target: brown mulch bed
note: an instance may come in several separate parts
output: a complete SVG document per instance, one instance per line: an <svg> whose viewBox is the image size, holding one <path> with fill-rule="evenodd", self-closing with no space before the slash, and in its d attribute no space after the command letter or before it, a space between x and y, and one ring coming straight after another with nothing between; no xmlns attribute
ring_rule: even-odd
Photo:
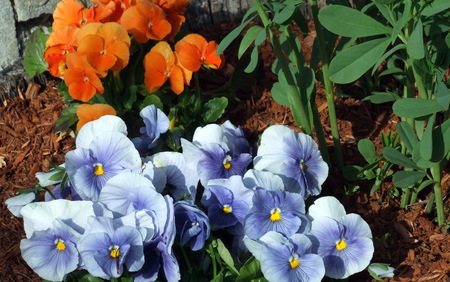
<svg viewBox="0 0 450 282"><path fill-rule="evenodd" d="M54 88L56 82L50 81L48 85L31 94L5 101L6 105L0 106L0 199L1 203L0 216L0 247L4 254L0 258L1 281L35 281L40 280L21 258L19 244L24 235L21 219L16 218L6 209L4 201L15 194L17 190L29 188L38 182L34 175L37 171L46 171L50 168L49 161L58 164L64 163L64 154L68 151L74 149L74 140L69 136L52 133L52 127L64 105L59 94ZM373 183L369 181L357 183L361 188L352 196L344 196L343 186L352 184L342 180L334 168L323 186L323 194L337 196L349 212L359 213L369 224L376 240L373 262L389 263L396 268L396 277L384 281L450 281L450 235L443 233L436 225L432 216L424 213L426 195L420 195L422 202L408 207L404 210L399 210L399 197L389 197L389 193L392 189L392 183L386 182L374 196L370 197L369 192ZM251 142L255 142L259 134L271 124L283 124L295 126L288 108L275 103L270 96L271 84L277 79L270 71L270 65L273 59L273 52L268 43L261 47L263 62L263 75L250 91L240 93L241 104L232 104L223 119L230 119L235 125L240 125ZM376 105L353 98L336 98L336 105L345 164L365 165L355 145L360 139L367 138L374 141L379 149L381 132L387 132L394 129L398 121L391 111L391 105ZM237 47L235 43L229 50L228 64L221 73L203 73L205 88L212 88L223 82L232 71L236 59L231 56ZM326 133L331 158L334 157L327 109L322 87L318 84L317 104ZM231 25L218 25L204 32L208 37L215 36L218 41L229 31ZM447 168L442 184L446 196L449 189L449 169ZM373 281L366 273L352 277L351 281ZM303 40L305 50L310 50L314 33ZM446 198L447 207L450 204Z"/></svg>

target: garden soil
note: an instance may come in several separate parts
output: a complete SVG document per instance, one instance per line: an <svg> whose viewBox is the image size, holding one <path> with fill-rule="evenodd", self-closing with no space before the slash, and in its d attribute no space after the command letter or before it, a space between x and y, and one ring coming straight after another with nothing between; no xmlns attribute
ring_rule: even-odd
<svg viewBox="0 0 450 282"><path fill-rule="evenodd" d="M0 106L0 203L0 281L40 281L39 277L28 267L21 257L19 245L21 239L25 238L22 220L15 217L6 209L5 200L15 195L18 190L30 188L38 182L34 174L39 171L49 171L50 163L59 164L64 163L64 154L75 148L73 136L63 133L55 134L52 130L54 124L65 105L56 89L57 81L50 78L45 84L40 85L32 83L22 89L18 89L18 97L6 100ZM437 227L432 214L425 214L425 207L429 190L419 195L420 202L399 210L399 197L394 197L395 188L388 178L373 196L369 196L373 181L348 182L343 179L333 164L328 178L324 184L322 195L331 195L337 197L344 205L348 213L359 213L370 225L375 240L375 252L372 262L388 263L395 268L395 277L384 281L450 281L450 237L444 228ZM266 41L261 48L261 62L257 79L251 86L238 91L239 103L231 101L227 110L221 121L228 119L234 124L242 127L251 144L255 144L263 130L273 124L284 124L296 129L289 109L274 102L270 94L271 85L276 81L276 76L269 71L274 58L274 52ZM336 97L336 106L345 165L365 165L364 160L357 151L357 141L368 137L381 149L380 140L381 134L394 130L398 120L391 110L391 104L375 105L350 95ZM225 53L226 61L224 68L218 71L204 70L199 73L201 85L207 95L226 83L237 64L236 54L238 46L235 42ZM327 138L327 143L332 160L334 158L333 147L326 103L322 86L317 84L317 105ZM201 32L209 40L220 41L236 24L220 24ZM308 62L311 54L311 48L314 38L314 30L310 31L301 41ZM450 179L450 170L447 166L442 182L447 210L450 203L447 197ZM335 90L348 94L356 93L358 89L350 85L340 85ZM365 272L352 277L349 281L375 281ZM344 192L344 187L351 187L356 185L360 186L356 192L348 196Z"/></svg>

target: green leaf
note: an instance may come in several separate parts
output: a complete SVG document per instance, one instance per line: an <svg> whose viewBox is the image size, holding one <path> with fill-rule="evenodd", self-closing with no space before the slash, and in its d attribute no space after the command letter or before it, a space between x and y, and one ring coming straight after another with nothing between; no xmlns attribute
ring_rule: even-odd
<svg viewBox="0 0 450 282"><path fill-rule="evenodd" d="M255 26L250 27L244 36L239 47L238 54L238 58L240 59L245 52L254 41L256 37L263 28L263 27L255 25Z"/></svg>
<svg viewBox="0 0 450 282"><path fill-rule="evenodd" d="M273 19L273 23L274 22L281 25L282 24L286 22L291 18L294 13L296 6L292 3L287 4L282 10L276 13Z"/></svg>
<svg viewBox="0 0 450 282"><path fill-rule="evenodd" d="M426 169L431 167L437 164L437 163L427 160L423 159L420 153L420 143L417 143L414 147L411 155L412 159L416 165L423 169Z"/></svg>
<svg viewBox="0 0 450 282"><path fill-rule="evenodd" d="M376 150L375 146L372 141L371 141L368 139L362 139L358 142L357 146L359 151L366 161L369 163L375 162L377 159Z"/></svg>
<svg viewBox="0 0 450 282"><path fill-rule="evenodd" d="M272 98L273 98L275 102L281 105L286 106L290 106L290 104L287 93L285 89L285 85L281 82L277 82L273 84L271 91Z"/></svg>
<svg viewBox="0 0 450 282"><path fill-rule="evenodd" d="M436 98L436 100L441 106L444 110L448 110L449 109L450 101L450 89L448 89L445 83L441 81L439 81L437 85Z"/></svg>
<svg viewBox="0 0 450 282"><path fill-rule="evenodd" d="M428 17L436 14L446 10L450 8L450 2L447 0L433 0L428 6L423 9L422 14L424 16Z"/></svg>
<svg viewBox="0 0 450 282"><path fill-rule="evenodd" d="M418 166L412 161L407 157L397 150L393 148L389 147L385 147L383 150L383 154L386 159L390 162L394 164L402 166L416 169L420 170L422 169Z"/></svg>
<svg viewBox="0 0 450 282"><path fill-rule="evenodd" d="M210 100L206 103L205 103L203 107L202 116L205 122L214 122L218 120L222 115L225 111L226 108L228 104L228 99L225 97L217 97Z"/></svg>
<svg viewBox="0 0 450 282"><path fill-rule="evenodd" d="M393 30L380 23L369 16L355 9L340 5L329 5L331 6L326 6L320 9L318 17L323 26L330 31L336 34L348 37L364 37L383 34L390 34Z"/></svg>
<svg viewBox="0 0 450 282"><path fill-rule="evenodd" d="M250 17L250 18L243 22L226 36L220 43L217 48L216 55L220 55L240 34L243 30L256 16L257 15L255 15Z"/></svg>
<svg viewBox="0 0 450 282"><path fill-rule="evenodd" d="M230 252L229 251L220 239L217 239L217 250L221 258L225 263L228 267L229 269L236 273L239 273L239 271L235 268L233 259Z"/></svg>
<svg viewBox="0 0 450 282"><path fill-rule="evenodd" d="M404 5L403 14L399 13L402 16L394 23L390 23L394 25L393 31L391 35L391 42L394 43L397 39L398 36L404 27L411 19L411 9L412 1L410 0L404 0Z"/></svg>
<svg viewBox="0 0 450 282"><path fill-rule="evenodd" d="M248 73L252 73L255 70L258 63L258 58L259 52L257 47L255 45L255 47L252 51L250 57L250 61L248 65L244 70L244 72Z"/></svg>
<svg viewBox="0 0 450 282"><path fill-rule="evenodd" d="M123 105L127 110L131 110L133 106L134 102L138 101L137 100L137 95L138 87L135 85L130 85L127 91L125 91L123 102L124 100Z"/></svg>
<svg viewBox="0 0 450 282"><path fill-rule="evenodd" d="M360 175L360 174L364 169L363 167L355 165L348 165L344 167L342 172L345 179L349 181L357 181L365 178Z"/></svg>
<svg viewBox="0 0 450 282"><path fill-rule="evenodd" d="M435 100L431 100L420 98L404 98L397 101L393 104L393 110L395 114L401 117L410 118L416 118L432 114L443 110L442 106Z"/></svg>
<svg viewBox="0 0 450 282"><path fill-rule="evenodd" d="M55 123L53 128L53 132L64 132L66 131L73 125L78 121L78 117L76 116L76 112L79 105L78 103L72 103L66 108L62 110L59 118Z"/></svg>
<svg viewBox="0 0 450 282"><path fill-rule="evenodd" d="M39 74L43 73L47 70L48 66L47 62L44 59L43 55L46 48L46 42L48 37L42 29L37 29L31 36L25 47L24 54L24 68L27 74L32 78Z"/></svg>
<svg viewBox="0 0 450 282"><path fill-rule="evenodd" d="M427 125L422 138L420 141L420 154L423 159L427 160L431 160L433 153L433 138L432 131L435 125L434 122L435 122L436 114L432 114L428 120Z"/></svg>
<svg viewBox="0 0 450 282"><path fill-rule="evenodd" d="M387 5L392 3L396 1L399 1L397 0L372 0L375 2L382 5Z"/></svg>
<svg viewBox="0 0 450 282"><path fill-rule="evenodd" d="M393 176L393 181L394 185L401 188L405 188L409 187L413 185L420 180L426 175L425 172L419 171L397 171Z"/></svg>
<svg viewBox="0 0 450 282"><path fill-rule="evenodd" d="M254 257L251 257L250 259L246 261L244 265L240 268L239 272L239 276L236 278L236 282L244 282L259 278L263 276L263 275L260 268L260 264L258 260Z"/></svg>
<svg viewBox="0 0 450 282"><path fill-rule="evenodd" d="M368 96L362 99L364 101L368 100L375 104L381 104L383 103L396 101L398 96L397 95L396 93L388 92L372 92L373 95Z"/></svg>
<svg viewBox="0 0 450 282"><path fill-rule="evenodd" d="M399 44L395 46L382 55L375 64L373 68L372 69L372 75L376 72L378 68L381 64L383 62L391 55L398 51L398 50L405 49L406 49L406 45L402 44ZM386 72L394 70L396 71L400 70L400 72L404 71L398 68L389 68L389 69L384 72ZM380 76L382 76L381 73Z"/></svg>
<svg viewBox="0 0 450 282"><path fill-rule="evenodd" d="M419 141L412 126L408 123L404 121L401 122L396 125L396 129L399 135L409 152L412 152L414 147Z"/></svg>
<svg viewBox="0 0 450 282"><path fill-rule="evenodd" d="M139 105L140 110L144 109L146 106L151 105L155 105L157 108L162 109L163 109L163 104L159 97L160 96L154 95L156 94L152 94L150 95L145 97L144 99Z"/></svg>
<svg viewBox="0 0 450 282"><path fill-rule="evenodd" d="M416 23L414 28L408 40L407 45L407 52L409 56L417 60L424 58L425 54L425 51L423 39L423 26L421 20L419 19Z"/></svg>
<svg viewBox="0 0 450 282"><path fill-rule="evenodd" d="M385 38L374 39L344 50L336 55L336 57L330 62L330 78L333 82L343 84L350 83L356 80L363 75L366 71L372 67L383 54L390 43L388 38L384 37Z"/></svg>
<svg viewBox="0 0 450 282"><path fill-rule="evenodd" d="M51 175L48 179L48 180L53 181L58 181L62 179L66 172L65 170L61 170Z"/></svg>

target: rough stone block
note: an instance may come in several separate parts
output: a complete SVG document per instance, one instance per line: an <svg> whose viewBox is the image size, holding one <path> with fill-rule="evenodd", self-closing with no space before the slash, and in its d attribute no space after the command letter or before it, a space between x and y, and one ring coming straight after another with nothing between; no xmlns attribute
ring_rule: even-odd
<svg viewBox="0 0 450 282"><path fill-rule="evenodd" d="M18 43L16 37L16 30L13 9L9 0L0 0L0 60L0 72L2 72L6 69L15 64L19 59L19 50Z"/></svg>
<svg viewBox="0 0 450 282"><path fill-rule="evenodd" d="M14 3L17 16L17 20L20 22L39 17L43 14L52 14L60 0L14 0Z"/></svg>

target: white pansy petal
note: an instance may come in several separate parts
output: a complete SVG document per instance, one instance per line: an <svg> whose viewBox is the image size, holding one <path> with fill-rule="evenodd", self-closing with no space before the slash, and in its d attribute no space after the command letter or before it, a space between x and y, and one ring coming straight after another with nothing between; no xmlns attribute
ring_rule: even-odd
<svg viewBox="0 0 450 282"><path fill-rule="evenodd" d="M330 196L326 196L318 199L310 206L308 211L308 215L314 219L320 217L325 217L332 218L338 221L346 215L345 207L334 197Z"/></svg>
<svg viewBox="0 0 450 282"><path fill-rule="evenodd" d="M193 143L195 144L216 143L221 144L224 140L224 135L223 130L219 125L215 124L210 124L203 127L198 127L195 131L193 137Z"/></svg>
<svg viewBox="0 0 450 282"><path fill-rule="evenodd" d="M112 131L119 132L127 136L127 128L125 123L120 117L110 115L106 115L99 118L99 119L86 123L78 133L76 140L76 148L89 148L90 143L94 140L96 136L103 135L101 134L105 132Z"/></svg>

